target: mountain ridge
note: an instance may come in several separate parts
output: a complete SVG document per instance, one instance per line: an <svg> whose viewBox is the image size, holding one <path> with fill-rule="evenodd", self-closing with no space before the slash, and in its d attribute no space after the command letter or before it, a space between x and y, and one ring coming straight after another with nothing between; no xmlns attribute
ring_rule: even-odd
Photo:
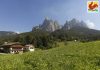
<svg viewBox="0 0 100 70"><path fill-rule="evenodd" d="M17 35L18 33L11 31L0 31L0 37L8 36Z"/></svg>
<svg viewBox="0 0 100 70"><path fill-rule="evenodd" d="M68 21L67 20L65 24L61 26L57 20L56 21L51 19L45 18L42 24L38 26L33 27L32 31L34 31L36 29L40 29L44 31L47 31L52 32L60 29L67 30L68 30L74 27L82 27L90 29L92 28L89 28L89 27L86 22L77 20L78 19L73 18L72 20Z"/></svg>

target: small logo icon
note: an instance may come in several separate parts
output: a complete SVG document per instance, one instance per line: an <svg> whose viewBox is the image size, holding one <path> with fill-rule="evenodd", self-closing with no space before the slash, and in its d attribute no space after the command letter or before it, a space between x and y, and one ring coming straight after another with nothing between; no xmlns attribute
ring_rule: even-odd
<svg viewBox="0 0 100 70"><path fill-rule="evenodd" d="M87 11L90 13L98 13L99 11L99 1L88 1L87 4Z"/></svg>

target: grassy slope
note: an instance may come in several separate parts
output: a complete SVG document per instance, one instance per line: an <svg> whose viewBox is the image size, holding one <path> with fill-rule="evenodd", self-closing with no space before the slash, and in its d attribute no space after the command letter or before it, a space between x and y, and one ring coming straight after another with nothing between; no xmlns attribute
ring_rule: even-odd
<svg viewBox="0 0 100 70"><path fill-rule="evenodd" d="M0 58L0 70L99 70L100 68L100 41L98 41L94 42L83 43L77 42L70 42L66 45L63 43L59 43L60 47L54 48L49 50L41 51L43 50L34 51L36 52L27 53L20 55L22 54L14 55L1 55Z"/></svg>

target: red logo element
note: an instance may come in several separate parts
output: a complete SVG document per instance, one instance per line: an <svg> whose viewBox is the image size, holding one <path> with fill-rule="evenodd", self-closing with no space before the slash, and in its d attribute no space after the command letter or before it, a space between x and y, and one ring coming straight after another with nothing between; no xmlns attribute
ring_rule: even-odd
<svg viewBox="0 0 100 70"><path fill-rule="evenodd" d="M89 10L93 10L98 7L98 4L93 4L95 3L91 2L88 7L89 7Z"/></svg>

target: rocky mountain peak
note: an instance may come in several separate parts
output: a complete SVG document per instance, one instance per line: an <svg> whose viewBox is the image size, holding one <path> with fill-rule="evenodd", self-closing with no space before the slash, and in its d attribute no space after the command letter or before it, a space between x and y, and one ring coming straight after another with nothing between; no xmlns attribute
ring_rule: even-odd
<svg viewBox="0 0 100 70"><path fill-rule="evenodd" d="M68 30L70 30L72 28L80 28L80 27L84 28L88 28L87 24L83 21L80 21L76 19L75 18L69 21L65 21L67 22L64 24L65 25L61 27L61 25L59 25L58 21L50 19L47 17L46 17L41 25L34 27L33 26L33 30L38 29L40 29L44 31L52 32L59 29Z"/></svg>
<svg viewBox="0 0 100 70"><path fill-rule="evenodd" d="M79 21L75 19L73 19L69 21L66 21L65 25L62 27L62 29L67 30L71 29L72 28L76 28L81 27L88 28L88 27L84 21Z"/></svg>
<svg viewBox="0 0 100 70"><path fill-rule="evenodd" d="M60 25L59 25L58 21L55 21L51 19L47 18L45 18L43 22L43 24L42 24L37 28L45 31L47 31L52 32L58 29L60 29ZM33 30L35 28L34 26Z"/></svg>

